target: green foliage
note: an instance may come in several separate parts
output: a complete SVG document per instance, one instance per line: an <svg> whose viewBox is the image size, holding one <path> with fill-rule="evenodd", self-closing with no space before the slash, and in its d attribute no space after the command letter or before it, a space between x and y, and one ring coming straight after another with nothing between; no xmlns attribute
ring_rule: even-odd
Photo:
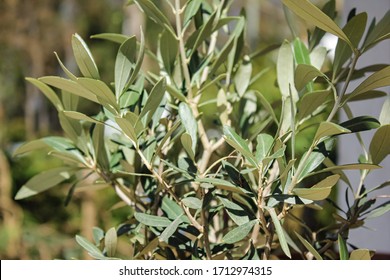
<svg viewBox="0 0 390 280"><path fill-rule="evenodd" d="M206 1L189 1L180 7L180 0L170 4L175 21L174 26L151 0L134 1L148 18L162 26L155 48L147 49L141 31L141 38L106 33L92 37L119 43L113 74L113 84L100 80L98 68L86 43L77 35L72 36L72 47L81 76L71 73L60 63L68 78L50 76L28 80L42 91L56 108L66 137L47 137L24 144L16 151L15 156L40 148L49 148L51 155L65 160L64 166L41 173L27 182L16 195L17 199L27 198L68 180L78 187L83 186L81 172L95 173L96 179L91 187L103 184L112 188L129 213L128 220L104 233L101 229L94 228L95 245L81 236L76 236L77 242L95 259L115 258L120 235L127 235L131 248L130 259L182 259L249 258L292 257L295 252L306 258L327 259L335 256L331 253L333 244L338 244L341 259L370 258L367 250L348 252L347 241L349 229L361 226L365 218L382 215L390 210L388 202L374 209L368 195L377 190L389 186L388 182L371 189L363 188L364 180L390 152L390 131L385 105L379 121L369 116L358 116L340 124L334 116L342 109L348 111L348 103L363 96L367 99L377 97L372 91L390 84L390 66L381 67L349 93L348 83L357 77L356 63L364 52L389 36L381 31L387 22L388 14L372 28L365 42L361 43L367 14L358 14L342 29L327 15L334 14L334 5L328 4L322 11L306 0L282 2L292 11L316 27L308 43L297 37L291 42L285 40L278 49L276 72L279 95L271 100L261 93L254 82L262 73L257 73L245 44L245 12L235 17L228 16L229 5L222 1L214 7ZM347 190L354 193L355 202L345 211L346 215L334 220L332 227L328 227L329 235L338 236L332 240L303 224L301 233L296 233L286 226L289 219L297 218L291 212L293 208L305 207L320 210L325 203L336 207L329 197L340 179L349 182L343 169L358 169L362 171L359 187ZM345 165L335 165L331 159L335 139L342 134L355 134L368 129L377 129L364 159ZM317 46L322 30L339 37L335 60L329 72L323 67L326 50ZM91 101L101 106L98 114L91 116L77 110L78 99ZM316 130L304 152L298 149L297 140L309 125ZM144 71L142 66L145 52L161 67L157 72ZM206 101L216 121L208 122L201 102L206 94L213 97ZM347 85L340 90L338 86L342 81Z"/></svg>

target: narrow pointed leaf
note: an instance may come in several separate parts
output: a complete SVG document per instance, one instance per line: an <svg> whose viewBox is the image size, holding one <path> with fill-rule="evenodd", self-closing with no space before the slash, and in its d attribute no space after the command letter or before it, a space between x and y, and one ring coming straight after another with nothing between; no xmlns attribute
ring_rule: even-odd
<svg viewBox="0 0 390 280"><path fill-rule="evenodd" d="M303 64L299 64L296 69L295 74L295 79L294 77L295 85L297 90L300 91L310 82L314 79L318 77L321 77L325 76L322 72L315 67L311 65Z"/></svg>
<svg viewBox="0 0 390 280"><path fill-rule="evenodd" d="M157 83L152 89L148 97L144 107L141 112L139 116L139 120L144 118L143 122L144 126L145 126L149 123L161 102L164 96L165 90L165 78L161 78Z"/></svg>
<svg viewBox="0 0 390 280"><path fill-rule="evenodd" d="M348 99L347 97L342 104L342 105L350 99L358 96L374 89L385 87L390 85L390 66L388 66L376 72L370 76L357 87L352 93L348 95Z"/></svg>
<svg viewBox="0 0 390 280"><path fill-rule="evenodd" d="M252 66L251 62L247 56L246 56L239 67L234 77L234 81L235 87L239 96L242 97L247 90L248 87L251 79L252 70Z"/></svg>
<svg viewBox="0 0 390 280"><path fill-rule="evenodd" d="M258 165L255 157L250 150L248 145L245 140L244 140L230 127L225 125L223 129L225 139L229 145L230 145L238 151L252 164L257 167Z"/></svg>
<svg viewBox="0 0 390 280"><path fill-rule="evenodd" d="M325 104L331 94L331 91L327 90L319 90L321 91L316 91L308 93L305 94L299 101L297 105L297 117L300 121L301 120L309 116L315 112L319 107Z"/></svg>
<svg viewBox="0 0 390 280"><path fill-rule="evenodd" d="M96 160L98 164L103 170L107 170L110 166L106 148L105 144L105 140L104 133L105 128L104 124L98 123L100 124L96 124L93 130L92 136L93 144Z"/></svg>
<svg viewBox="0 0 390 280"><path fill-rule="evenodd" d="M258 220L252 220L235 228L227 233L222 239L222 242L229 244L233 244L239 241L240 241L246 237L252 229L257 222L258 224Z"/></svg>
<svg viewBox="0 0 390 280"><path fill-rule="evenodd" d="M37 194L47 190L53 187L70 178L74 172L72 168L60 167L61 168L56 168L48 170L38 174L33 177L25 184L19 190L14 198L17 200L23 199Z"/></svg>
<svg viewBox="0 0 390 280"><path fill-rule="evenodd" d="M88 47L84 41L78 34L74 34L72 37L72 47L76 62L82 74L86 77L97 79L99 79L99 73L96 64L90 51Z"/></svg>
<svg viewBox="0 0 390 280"><path fill-rule="evenodd" d="M106 101L110 106L118 111L119 111L114 94L111 90L103 81L87 78L78 78L76 82L89 91L95 94L98 98L99 99Z"/></svg>
<svg viewBox="0 0 390 280"><path fill-rule="evenodd" d="M182 143L183 147L188 154L190 156L191 160L195 161L195 156L193 148L193 144L191 136L186 132L187 133L183 133L180 138Z"/></svg>
<svg viewBox="0 0 390 280"><path fill-rule="evenodd" d="M133 125L130 121L125 118L116 117L115 119L117 123L122 130L125 134L125 135L129 137L130 140L132 140L133 144L137 146L137 137L134 126Z"/></svg>
<svg viewBox="0 0 390 280"><path fill-rule="evenodd" d="M365 50L369 49L370 48L381 41L390 38L390 11L387 11L387 12L384 16L375 26L370 32L364 45Z"/></svg>
<svg viewBox="0 0 390 280"><path fill-rule="evenodd" d="M173 75L174 67L174 66L178 52L178 42L175 36L170 32L165 30L162 34L161 33L159 48L160 46L160 52L164 67L168 75Z"/></svg>
<svg viewBox="0 0 390 280"><path fill-rule="evenodd" d="M194 155L195 154L195 150L196 148L198 136L197 135L198 128L197 126L197 122L193 114L191 109L186 103L182 102L179 105L178 111L181 121L181 122L185 128L187 133L191 136L192 144L191 148Z"/></svg>
<svg viewBox="0 0 390 280"><path fill-rule="evenodd" d="M279 88L283 98L286 99L290 96L290 90L295 103L298 99L298 95L295 89L294 82L294 69L295 71L294 63L294 59L291 45L289 42L285 41L282 45L279 50L277 62L277 80Z"/></svg>
<svg viewBox="0 0 390 280"><path fill-rule="evenodd" d="M311 65L310 57L309 52L307 48L300 38L297 37L294 41L293 44L295 60L297 64L302 64Z"/></svg>
<svg viewBox="0 0 390 280"><path fill-rule="evenodd" d="M369 149L372 162L372 163L377 164L381 163L384 158L390 154L390 124L382 126L378 128L373 137L371 141Z"/></svg>
<svg viewBox="0 0 390 280"><path fill-rule="evenodd" d="M161 208L166 215L170 220L174 220L178 217L180 216L182 221L189 224L190 222L187 216L183 215L185 213L184 212L180 205L175 202L175 201L170 199L166 196L164 196L162 200L162 203Z"/></svg>
<svg viewBox="0 0 390 280"><path fill-rule="evenodd" d="M90 241L83 237L79 235L76 235L76 239L77 243L87 251L90 255L94 255L104 257L103 253L93 244Z"/></svg>
<svg viewBox="0 0 390 280"><path fill-rule="evenodd" d="M386 125L390 124L390 95L383 104L379 118L380 124L382 125Z"/></svg>
<svg viewBox="0 0 390 280"><path fill-rule="evenodd" d="M102 33L100 34L92 35L91 38L96 39L101 39L110 41L121 44L131 37L122 34L110 33Z"/></svg>
<svg viewBox="0 0 390 280"><path fill-rule="evenodd" d="M314 140L315 141L319 141L321 138L326 137L342 134L348 133L352 132L350 130L343 127L334 123L328 122L322 122L319 127L315 135Z"/></svg>
<svg viewBox="0 0 390 280"><path fill-rule="evenodd" d="M278 126L279 122L279 121L272 107L272 106L262 93L256 90L255 92L258 98L258 100L263 106L265 110L269 113L273 120Z"/></svg>
<svg viewBox="0 0 390 280"><path fill-rule="evenodd" d="M156 7L156 6L152 1L148 0L134 0L141 8L149 18L155 22L163 27L168 28L170 28L173 32L170 22L166 16L164 15L160 9Z"/></svg>
<svg viewBox="0 0 390 280"><path fill-rule="evenodd" d="M55 52L54 51L55 57L56 55L57 60L60 65L62 69L68 77L70 79L74 81L78 80L77 79L77 77L67 69L63 63L60 59L57 53Z"/></svg>
<svg viewBox="0 0 390 280"><path fill-rule="evenodd" d="M257 162L259 163L263 161L267 156L273 144L273 137L267 134L259 134L256 139L257 139L256 154L255 154Z"/></svg>
<svg viewBox="0 0 390 280"><path fill-rule="evenodd" d="M319 28L336 36L343 40L353 49L353 45L347 36L333 20L327 15L309 1L307 0L282 0L283 4L285 5L296 14L303 19Z"/></svg>
<svg viewBox="0 0 390 280"><path fill-rule="evenodd" d="M131 73L133 66L135 62L136 52L136 38L137 37L133 36L128 39L122 43L118 51L115 62L115 93L117 100L125 90L126 92L126 85Z"/></svg>
<svg viewBox="0 0 390 280"><path fill-rule="evenodd" d="M105 244L105 249L108 257L112 257L115 255L117 247L117 235L116 231L114 227L112 227L106 232L104 240Z"/></svg>
<svg viewBox="0 0 390 280"><path fill-rule="evenodd" d="M60 89L87 99L92 101L96 103L100 103L99 102L95 94L86 89L76 82L71 80L59 77L53 76L47 76L45 77L39 78L39 82L40 81L46 84Z"/></svg>
<svg viewBox="0 0 390 280"><path fill-rule="evenodd" d="M182 218L184 214L180 214L169 226L168 225L165 229L161 234L158 239L162 242L168 242L169 238L175 233L177 229L183 221Z"/></svg>
<svg viewBox="0 0 390 280"><path fill-rule="evenodd" d="M310 188L295 188L294 191L295 194L302 198L316 201L317 200L323 200L327 198L330 194L333 186L335 186L340 178L340 175L331 175Z"/></svg>
<svg viewBox="0 0 390 280"><path fill-rule="evenodd" d="M367 13L360 13L352 18L348 22L343 29L345 33L350 39L355 48L358 48L361 39L364 33L366 27L367 21ZM348 45L348 44L341 40L339 40L336 47L334 60L333 67L333 71L338 75L339 71L344 64L350 58L352 54L352 49Z"/></svg>
<svg viewBox="0 0 390 280"><path fill-rule="evenodd" d="M63 114L68 117L76 120L80 120L89 122L99 124L103 123L99 121L82 113L74 111L63 111Z"/></svg>
<svg viewBox="0 0 390 280"><path fill-rule="evenodd" d="M302 158L299 163L298 169L302 169L301 173L299 175L299 181L301 180L307 175L320 165L329 154L331 149L332 149L334 141L330 141L326 142L327 141L323 142L311 153L306 162L303 161L304 157L305 157L306 153L302 156ZM303 167L300 166L303 165Z"/></svg>
<svg viewBox="0 0 390 280"><path fill-rule="evenodd" d="M249 218L248 214L243 207L242 207L238 204L224 197L220 196L218 196L219 199L222 203L231 219L239 226L240 226L249 222Z"/></svg>
<svg viewBox="0 0 390 280"><path fill-rule="evenodd" d="M338 244L339 250L340 260L347 260L349 259L349 255L347 247L346 242L343 237L339 234L338 235Z"/></svg>
<svg viewBox="0 0 390 280"><path fill-rule="evenodd" d="M129 88L132 84L137 78L139 73L144 59L145 51L145 39L144 34L142 28L140 30L140 40L139 51L136 63L133 71L125 87L125 89Z"/></svg>
<svg viewBox="0 0 390 280"><path fill-rule="evenodd" d="M33 78L26 78L26 80L38 88L50 101L55 107L55 108L59 111L63 110L63 106L61 101L57 94L51 88L41 81Z"/></svg>
<svg viewBox="0 0 390 280"><path fill-rule="evenodd" d="M201 208L202 206L202 202L199 198L193 197L186 197L181 200L185 206L186 206L192 209L196 209L196 210Z"/></svg>
<svg viewBox="0 0 390 280"><path fill-rule="evenodd" d="M299 234L296 231L295 233L296 235L301 242L310 253L318 260L323 260L323 258L321 256L310 243Z"/></svg>
<svg viewBox="0 0 390 280"><path fill-rule="evenodd" d="M378 128L380 127L380 122L374 118L369 116L359 116L361 117L356 117L352 119L339 124L341 126L347 129L354 133Z"/></svg>
<svg viewBox="0 0 390 280"><path fill-rule="evenodd" d="M156 216L143 213L136 212L133 216L137 219L136 220L143 224L148 226L159 227L168 227L171 223L171 221L165 217Z"/></svg>
<svg viewBox="0 0 390 280"><path fill-rule="evenodd" d="M286 255L287 257L291 258L291 255L288 244L284 235L284 232L276 213L274 208L272 208L266 207L266 208L270 215L273 223L275 227L276 233L278 237L280 245L283 251Z"/></svg>

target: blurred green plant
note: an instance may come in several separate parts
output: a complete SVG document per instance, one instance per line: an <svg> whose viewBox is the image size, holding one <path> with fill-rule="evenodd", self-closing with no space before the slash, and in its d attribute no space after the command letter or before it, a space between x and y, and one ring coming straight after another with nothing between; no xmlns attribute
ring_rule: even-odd
<svg viewBox="0 0 390 280"><path fill-rule="evenodd" d="M157 39L156 51L146 48L142 30L139 42L135 36L107 33L92 36L119 44L112 81L101 81L100 71L86 43L77 33L72 38L72 47L81 76L75 76L58 60L67 78L52 76L26 79L42 91L56 108L65 137L51 136L27 142L16 150L15 157L40 149L50 149L49 155L63 160L64 165L43 172L30 179L16 194L16 199L23 199L50 189L64 182L72 183L67 200L71 199L74 192L82 188L111 188L121 201L114 207L125 207L128 219L106 232L98 227L93 228L93 242L77 234L76 241L93 257L99 259L125 258L134 259L263 259L293 257L293 252L305 259L370 259L373 253L367 249L355 249L349 254L347 241L350 229L363 226L365 218L383 215L390 210L389 201L374 207L376 199L372 196L375 191L389 186L389 182L368 189L364 184L366 176L377 169L382 160L390 153L390 135L389 102L385 102L380 120L367 116L353 116L348 103L385 96L378 88L390 85L390 65L374 65L361 69L356 68L358 59L368 50L389 37L389 12L378 22L373 21L367 29L367 13L353 15L342 29L331 19L335 12L335 4L332 0L321 10L306 0L282 0L285 6L316 28L310 32L307 43L299 38L251 53L245 47L245 11L231 17L229 10L233 1L190 0L181 5L181 1L168 1L175 23L171 22L150 0L129 1L137 5L148 18L162 27ZM253 62L256 58L278 49L276 74L279 97L268 98L255 85L268 69L254 70ZM330 158L337 136L354 133L362 145L362 154L355 163L338 165ZM332 224L320 229L309 228L304 219L293 214L293 209L308 208L320 211L325 206L341 212L333 214ZM344 181L355 200L346 210L340 208L329 196L339 181ZM323 67L328 50L318 44L326 32L339 37L333 63L329 70ZM359 186L352 186L343 170L361 169ZM80 103L97 103L100 107L99 113L91 116L80 110ZM306 150L297 149L299 138L308 129L314 130ZM141 68L146 55L160 66L157 72L145 71ZM376 128L369 147L365 148L359 132ZM116 253L120 236L126 235L128 255L120 256ZM358 87L351 91L348 83L373 71ZM349 120L340 124L335 117L340 110L345 110ZM300 230L287 228L287 219L294 220Z"/></svg>

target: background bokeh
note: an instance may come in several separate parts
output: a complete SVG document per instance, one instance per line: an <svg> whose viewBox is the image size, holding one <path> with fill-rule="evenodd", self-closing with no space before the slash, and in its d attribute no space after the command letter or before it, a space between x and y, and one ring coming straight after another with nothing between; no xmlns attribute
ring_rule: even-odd
<svg viewBox="0 0 390 280"><path fill-rule="evenodd" d="M106 230L117 225L126 218L126 211L114 208L117 200L112 190L84 191L77 192L71 202L65 207L64 202L70 186L66 184L39 195L20 201L15 201L13 197L19 188L36 173L59 164L56 160L41 152L34 153L20 158L12 158L12 151L23 142L48 135L61 135L56 113L37 89L25 82L24 77L38 77L48 75L63 75L53 52L55 51L71 72L77 73L71 47L71 34L78 33L85 39L90 48L99 67L102 79L108 81L113 81L113 67L118 46L103 41L90 39L90 35L109 32L139 35L140 26L144 28L149 48L155 48L157 31L160 27L152 22L146 21L135 6L126 7L126 1L118 0L0 0L0 259L55 259L88 258L74 240L75 233L91 239L92 227L98 226ZM243 6L247 7L248 27L248 48L255 50L292 37L285 19L285 15L279 0L248 0L236 1L232 11L238 13ZM275 91L275 73L272 69L265 77L260 87L268 87L262 90L271 94ZM269 56L256 60L255 68L260 69L267 67L274 69L274 52ZM305 37L305 27L303 21L294 21L296 29ZM154 1L163 11L170 8L163 1ZM125 254L127 248L124 239L118 247ZM92 107L82 109L92 114L97 109ZM338 7L342 15L343 1L337 1ZM144 67L154 68L153 63L146 61ZM320 5L326 1L311 1Z"/></svg>

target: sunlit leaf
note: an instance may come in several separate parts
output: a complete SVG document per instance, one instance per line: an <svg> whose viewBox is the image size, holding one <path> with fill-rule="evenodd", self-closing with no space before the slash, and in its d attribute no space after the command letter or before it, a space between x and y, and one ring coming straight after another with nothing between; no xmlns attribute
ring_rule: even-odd
<svg viewBox="0 0 390 280"><path fill-rule="evenodd" d="M332 149L334 142L335 141L325 141L325 144L324 142L320 143L316 149L314 149L312 153L311 153L306 161L303 161L306 155L306 152L302 157L302 158L299 163L298 169L302 170L300 174L299 175L299 181L305 177L308 174L320 165L329 154L331 149Z"/></svg>
<svg viewBox="0 0 390 280"><path fill-rule="evenodd" d="M371 141L369 149L372 162L372 163L377 164L381 163L384 158L388 155L390 154L390 124L382 126L378 128L373 137Z"/></svg>
<svg viewBox="0 0 390 280"><path fill-rule="evenodd" d="M185 10L183 22L183 25L186 26L189 22L197 13L200 8L203 1L204 0L190 0L187 4Z"/></svg>
<svg viewBox="0 0 390 280"><path fill-rule="evenodd" d="M161 208L166 215L170 220L174 220L178 217L180 216L182 221L189 224L190 222L186 215L181 215L185 213L184 212L182 208L181 208L179 204L177 204L175 200L170 199L166 196L164 196L162 200L162 203Z"/></svg>
<svg viewBox="0 0 390 280"><path fill-rule="evenodd" d="M236 149L252 164L257 167L258 165L255 157L250 150L248 145L245 140L244 140L230 127L225 125L223 129L224 133L225 139L232 147Z"/></svg>
<svg viewBox="0 0 390 280"><path fill-rule="evenodd" d="M249 218L248 214L243 207L242 207L238 204L222 196L218 196L218 198L222 203L231 219L239 226L249 222Z"/></svg>
<svg viewBox="0 0 390 280"><path fill-rule="evenodd" d="M256 153L255 155L258 162L259 163L263 161L267 156L273 144L273 137L267 134L262 134L259 134L256 139L257 139Z"/></svg>
<svg viewBox="0 0 390 280"><path fill-rule="evenodd" d="M222 179L214 178L197 178L196 181L200 183L206 183L214 185L216 188L232 192L242 194L246 194L245 190L236 186L228 181Z"/></svg>
<svg viewBox="0 0 390 280"><path fill-rule="evenodd" d="M314 48L310 54L311 65L312 65L318 69L321 70L327 56L327 49L324 47L316 47L315 50Z"/></svg>
<svg viewBox="0 0 390 280"><path fill-rule="evenodd" d="M300 17L306 21L325 31L330 33L338 37L343 40L353 49L353 45L347 36L333 20L309 1L307 0L282 0L283 4L285 5Z"/></svg>
<svg viewBox="0 0 390 280"><path fill-rule="evenodd" d="M90 78L99 79L100 77L98 69L91 53L88 47L84 41L78 34L74 34L72 37L72 46L75 59L78 66L82 74L86 77Z"/></svg>
<svg viewBox="0 0 390 280"><path fill-rule="evenodd" d="M379 119L381 125L385 125L390 124L390 97L387 97L386 101L383 104L379 118Z"/></svg>
<svg viewBox="0 0 390 280"><path fill-rule="evenodd" d="M171 223L171 222L168 218L164 217L156 216L138 212L137 211L134 215L134 216L136 219L138 221L143 224L148 226L159 227L168 227Z"/></svg>
<svg viewBox="0 0 390 280"><path fill-rule="evenodd" d="M108 257L112 257L115 255L117 247L117 235L116 231L114 227L112 227L106 232L104 240L106 253Z"/></svg>
<svg viewBox="0 0 390 280"><path fill-rule="evenodd" d="M126 40L130 38L129 36L123 34L111 33L102 33L100 34L92 35L91 38L96 39L101 39L110 41L121 44L126 41Z"/></svg>
<svg viewBox="0 0 390 280"><path fill-rule="evenodd" d="M55 87L60 89L87 99L97 103L99 103L99 102L95 94L86 89L76 82L71 80L59 77L53 76L45 76L47 77L42 77L38 79L40 81L44 83Z"/></svg>
<svg viewBox="0 0 390 280"><path fill-rule="evenodd" d="M257 222L258 224L258 220L252 220L235 228L227 233L222 239L222 242L229 244L233 244L239 241L240 241L246 237L252 229Z"/></svg>
<svg viewBox="0 0 390 280"><path fill-rule="evenodd" d="M158 24L173 31L172 27L169 20L168 19L161 10L162 9L157 8L155 4L152 1L148 0L134 0L134 2L136 2L148 17L149 18Z"/></svg>
<svg viewBox="0 0 390 280"><path fill-rule="evenodd" d="M371 260L371 255L369 250L367 249L356 249L351 252L349 260Z"/></svg>
<svg viewBox="0 0 390 280"><path fill-rule="evenodd" d="M114 93L111 90L103 81L87 78L77 78L77 83L81 85L83 87L97 96L98 100L107 102L114 110L118 112L119 110L118 105L117 105Z"/></svg>
<svg viewBox="0 0 390 280"><path fill-rule="evenodd" d="M294 58L291 45L289 42L285 41L281 46L279 50L277 62L277 80L280 91L284 99L288 98L290 95L290 90L295 103L298 99L298 94L295 89L294 82L294 73L295 69L294 64Z"/></svg>
<svg viewBox="0 0 390 280"><path fill-rule="evenodd" d="M136 37L132 36L122 43L118 51L115 62L115 92L117 100L127 89L126 86L130 76L130 74L134 66L136 54Z"/></svg>
<svg viewBox="0 0 390 280"><path fill-rule="evenodd" d="M203 26L199 29L199 33L196 34L197 36L194 42L191 43L191 37L187 42L187 48L191 49L191 53L189 55L190 58L193 54L205 39L211 36L213 28L214 21L216 16L216 12L212 13L214 14L211 14L206 23L202 25Z"/></svg>
<svg viewBox="0 0 390 280"><path fill-rule="evenodd" d="M58 96L51 88L41 81L33 78L26 78L27 81L31 83L39 89L41 90L41 91L50 101L56 108L58 111L63 110L63 106L61 101Z"/></svg>
<svg viewBox="0 0 390 280"><path fill-rule="evenodd" d="M79 235L76 235L76 239L77 243L87 251L90 255L97 256L104 258L104 256L102 252L93 244L90 241L83 237Z"/></svg>
<svg viewBox="0 0 390 280"><path fill-rule="evenodd" d="M235 87L239 96L242 97L246 91L250 82L251 78L252 70L252 66L251 62L247 56L243 58L243 60L237 71L237 72L234 77L234 81Z"/></svg>
<svg viewBox="0 0 390 280"><path fill-rule="evenodd" d="M15 196L15 199L18 200L33 196L37 194L47 190L58 185L62 182L70 178L75 171L73 168L65 167L60 167L58 168L50 169L34 176L26 183L21 187Z"/></svg>
<svg viewBox="0 0 390 280"><path fill-rule="evenodd" d="M186 197L181 200L185 206L186 206L193 209L200 209L202 206L202 202L199 198L193 197Z"/></svg>
<svg viewBox="0 0 390 280"><path fill-rule="evenodd" d="M175 233L177 229L183 221L182 218L184 214L180 214L169 226L168 225L165 229L161 234L159 237L159 240L163 242L168 242L169 238Z"/></svg>
<svg viewBox="0 0 390 280"><path fill-rule="evenodd" d="M148 123L149 123L157 109L163 99L165 91L165 78L161 78L152 89L148 97L144 107L141 112L139 116L139 119L143 119L143 123L145 127Z"/></svg>
<svg viewBox="0 0 390 280"><path fill-rule="evenodd" d="M182 143L183 147L193 161L195 161L195 156L193 148L193 144L191 136L186 132L182 134L180 138Z"/></svg>
<svg viewBox="0 0 390 280"><path fill-rule="evenodd" d="M194 155L195 155L196 148L198 136L198 132L197 134L198 129L197 122L193 114L191 109L186 103L182 102L179 105L178 111L181 121L181 122L185 128L186 132L190 135L192 141L192 145L191 148Z"/></svg>
<svg viewBox="0 0 390 280"><path fill-rule="evenodd" d="M135 131L134 125L128 120L126 118L116 117L115 120L116 122L125 134L126 135L128 136L131 141L132 139L133 144L137 146L137 135Z"/></svg>
<svg viewBox="0 0 390 280"><path fill-rule="evenodd" d="M271 217L273 223L275 227L276 233L279 240L280 245L283 251L286 255L287 257L291 258L291 254L286 239L284 235L284 232L276 213L274 208L266 207L266 209L269 213Z"/></svg>
<svg viewBox="0 0 390 280"><path fill-rule="evenodd" d="M295 188L294 191L295 194L302 198L316 201L317 200L323 200L327 198L330 194L333 186L336 185L340 177L340 175L331 175L310 188Z"/></svg>

